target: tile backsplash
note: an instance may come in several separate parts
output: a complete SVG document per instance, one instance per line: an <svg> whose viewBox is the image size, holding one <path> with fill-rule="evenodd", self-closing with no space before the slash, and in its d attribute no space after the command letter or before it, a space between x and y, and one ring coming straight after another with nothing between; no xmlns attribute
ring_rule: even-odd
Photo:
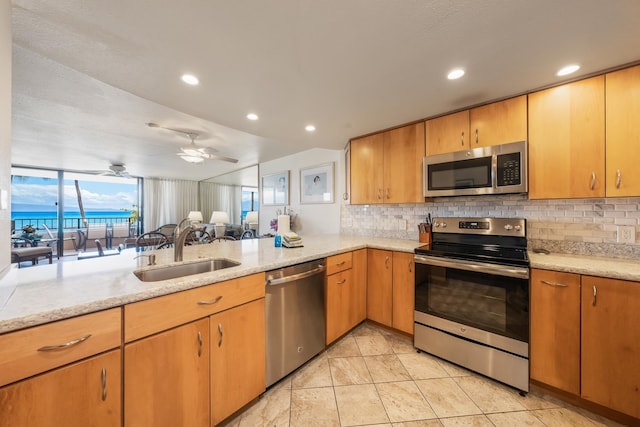
<svg viewBox="0 0 640 427"><path fill-rule="evenodd" d="M640 197L628 198L537 200L528 200L525 194L502 196L482 196L439 198L427 203L386 205L341 205L341 233L348 235L418 239L418 224L424 221L427 214L431 213L432 217L515 217L527 219L527 235L529 248L543 247L553 252L615 257L620 258L640 258ZM617 243L617 226L633 226L635 230L635 243Z"/></svg>

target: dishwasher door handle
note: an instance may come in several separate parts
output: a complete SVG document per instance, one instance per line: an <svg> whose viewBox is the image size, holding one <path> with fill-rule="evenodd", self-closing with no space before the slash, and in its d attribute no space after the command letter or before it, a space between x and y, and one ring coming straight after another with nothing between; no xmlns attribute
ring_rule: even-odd
<svg viewBox="0 0 640 427"><path fill-rule="evenodd" d="M304 272L280 278L268 279L266 281L266 285L278 285L306 278L320 273L325 271L325 265L319 265L318 267L309 271Z"/></svg>

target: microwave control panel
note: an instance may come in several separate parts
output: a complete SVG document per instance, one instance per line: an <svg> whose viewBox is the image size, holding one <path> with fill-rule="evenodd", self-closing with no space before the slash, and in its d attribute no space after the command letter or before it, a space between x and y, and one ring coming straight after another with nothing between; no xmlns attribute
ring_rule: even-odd
<svg viewBox="0 0 640 427"><path fill-rule="evenodd" d="M521 160L520 153L516 152L516 153L501 154L497 155L497 186L499 187L503 186L520 185L522 181L521 174Z"/></svg>

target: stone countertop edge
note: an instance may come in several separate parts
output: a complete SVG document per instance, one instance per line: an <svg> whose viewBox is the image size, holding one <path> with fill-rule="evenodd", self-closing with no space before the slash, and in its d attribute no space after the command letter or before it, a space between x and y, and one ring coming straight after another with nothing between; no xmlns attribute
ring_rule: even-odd
<svg viewBox="0 0 640 427"><path fill-rule="evenodd" d="M143 300L287 266L364 248L370 248L413 253L414 249L424 244L414 240L362 237L338 235L321 235L317 236L303 236L304 248L274 248L273 239L252 239L233 242L223 242L185 247L183 263L195 262L206 258L225 258L240 261L242 265L217 271L157 282L142 282L132 274L134 270L152 269L173 263L173 249L155 251L157 265L148 267L146 258L137 258L136 250L126 250L117 256L104 257L19 269L12 265L9 272L0 278L0 318L0 334L124 305ZM552 270L635 281L640 281L640 261L588 256L557 254L544 255L530 252L531 268Z"/></svg>
<svg viewBox="0 0 640 427"><path fill-rule="evenodd" d="M156 282L142 282L134 276L133 271L158 268L174 263L172 249L153 251L156 255L156 266L148 266L146 257L137 258L139 254L132 249L123 251L120 255L70 261L49 265L40 265L36 268L17 269L17 265L12 265L9 272L0 278L0 291L4 291L4 301L0 298L0 334L124 305L135 302L271 270L364 248L372 248L413 253L414 249L423 244L413 240L356 237L337 235L303 236L303 248L274 248L273 239L250 239L233 242L216 242L206 245L185 246L183 263L195 262L208 258L224 258L240 261L241 265L216 271Z"/></svg>
<svg viewBox="0 0 640 427"><path fill-rule="evenodd" d="M634 259L624 259L581 255L569 254L560 254L552 253L547 255L529 252L530 268L558 271L578 274L640 282L640 260Z"/></svg>

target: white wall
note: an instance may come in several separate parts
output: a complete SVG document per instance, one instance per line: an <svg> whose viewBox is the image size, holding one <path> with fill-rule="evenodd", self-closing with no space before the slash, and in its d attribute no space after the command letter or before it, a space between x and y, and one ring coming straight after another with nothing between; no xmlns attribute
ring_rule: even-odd
<svg viewBox="0 0 640 427"><path fill-rule="evenodd" d="M260 190L263 176L289 170L289 206L297 216L294 230L302 236L314 234L338 234L340 230L340 211L342 196L344 192L344 156L342 150L329 150L316 148L261 164L259 166L259 176ZM300 204L300 169L333 162L334 166L334 202L325 204ZM276 218L278 209L282 210L284 206L262 206L262 194L259 215L259 230L260 234L272 232L269 226L270 221Z"/></svg>
<svg viewBox="0 0 640 427"><path fill-rule="evenodd" d="M0 0L0 189L6 191L10 196L11 158L11 73L12 61L11 4L10 0ZM0 209L0 242L4 242L0 246L0 272L10 264L10 201L7 195L7 209Z"/></svg>

